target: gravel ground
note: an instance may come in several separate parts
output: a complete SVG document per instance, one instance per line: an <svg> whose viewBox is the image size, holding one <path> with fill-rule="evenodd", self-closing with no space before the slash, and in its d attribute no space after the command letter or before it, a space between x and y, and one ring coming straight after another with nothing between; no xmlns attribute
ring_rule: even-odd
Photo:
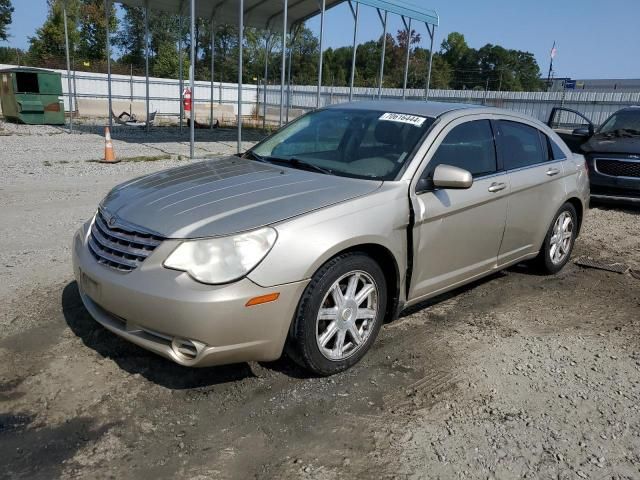
<svg viewBox="0 0 640 480"><path fill-rule="evenodd" d="M116 182L181 163L189 145L170 142L180 134L169 129L153 131L152 137L118 139L115 146L119 156L143 156L170 155L170 159L104 165L92 162L103 149L103 137L89 132L72 136L50 127L0 126L0 220L3 230L0 243L0 478L294 478L327 479L352 478L640 478L640 281L631 275L581 268L572 263L554 277L537 276L521 265L413 308L383 328L373 350L351 371L326 379L310 378L286 360L193 370L181 368L117 338L94 323L82 306L71 274L69 245L72 233L93 212L98 201ZM588 212L574 255L640 267L640 210L597 206ZM234 151L233 131L202 132L201 148L210 154Z"/></svg>

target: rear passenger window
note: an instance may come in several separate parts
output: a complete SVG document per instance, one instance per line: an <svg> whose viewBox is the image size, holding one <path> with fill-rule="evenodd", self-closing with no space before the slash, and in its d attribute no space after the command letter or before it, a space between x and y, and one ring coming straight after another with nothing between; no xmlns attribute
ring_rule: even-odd
<svg viewBox="0 0 640 480"><path fill-rule="evenodd" d="M548 157L546 150L543 148L538 129L529 126L521 123L509 121L500 121L502 154L504 159L505 169L510 170L537 164L547 161Z"/></svg>
<svg viewBox="0 0 640 480"><path fill-rule="evenodd" d="M461 124L453 128L447 135L432 158L423 177L432 177L436 167L441 164L452 165L466 170L472 173L474 177L492 173L497 170L495 146L492 129L489 120L478 120Z"/></svg>

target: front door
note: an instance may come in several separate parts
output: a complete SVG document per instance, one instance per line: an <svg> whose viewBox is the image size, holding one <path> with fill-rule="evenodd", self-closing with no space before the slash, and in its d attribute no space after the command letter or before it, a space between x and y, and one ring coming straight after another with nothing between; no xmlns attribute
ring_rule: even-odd
<svg viewBox="0 0 640 480"><path fill-rule="evenodd" d="M470 171L474 177L474 184L468 189L434 188L411 196L415 218L413 233L413 271L408 296L409 302L432 295L486 273L496 266L497 256L505 226L507 204L506 199L509 187L506 174L498 172L494 136L491 123L488 119L468 120L468 118L458 120L448 125L435 142L420 176L424 178L431 178L436 166L442 164L452 165Z"/></svg>
<svg viewBox="0 0 640 480"><path fill-rule="evenodd" d="M548 121L548 126L551 128L560 136L573 153L582 153L581 146L588 141L594 133L594 124L582 114L574 110L560 107L553 108Z"/></svg>

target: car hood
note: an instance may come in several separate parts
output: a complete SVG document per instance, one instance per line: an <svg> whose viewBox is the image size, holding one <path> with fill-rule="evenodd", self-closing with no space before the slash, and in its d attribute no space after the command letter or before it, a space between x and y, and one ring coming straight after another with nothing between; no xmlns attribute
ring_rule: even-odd
<svg viewBox="0 0 640 480"><path fill-rule="evenodd" d="M631 154L640 154L640 137L620 137L606 138L596 135L582 146L582 150L586 153L608 153Z"/></svg>
<svg viewBox="0 0 640 480"><path fill-rule="evenodd" d="M379 188L382 182L347 178L275 166L235 157L225 157L218 159L194 163L187 166L163 171L138 178L115 187L101 203L101 210L123 222L139 226L146 230L167 238L192 238L227 235L257 228L369 193Z"/></svg>

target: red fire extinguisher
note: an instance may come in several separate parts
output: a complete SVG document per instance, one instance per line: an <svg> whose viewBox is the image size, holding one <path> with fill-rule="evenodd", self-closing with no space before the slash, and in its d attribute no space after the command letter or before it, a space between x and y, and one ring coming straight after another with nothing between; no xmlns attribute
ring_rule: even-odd
<svg viewBox="0 0 640 480"><path fill-rule="evenodd" d="M192 103L191 92L190 88L186 88L184 91L183 96L183 107L184 111L189 112L191 111Z"/></svg>

